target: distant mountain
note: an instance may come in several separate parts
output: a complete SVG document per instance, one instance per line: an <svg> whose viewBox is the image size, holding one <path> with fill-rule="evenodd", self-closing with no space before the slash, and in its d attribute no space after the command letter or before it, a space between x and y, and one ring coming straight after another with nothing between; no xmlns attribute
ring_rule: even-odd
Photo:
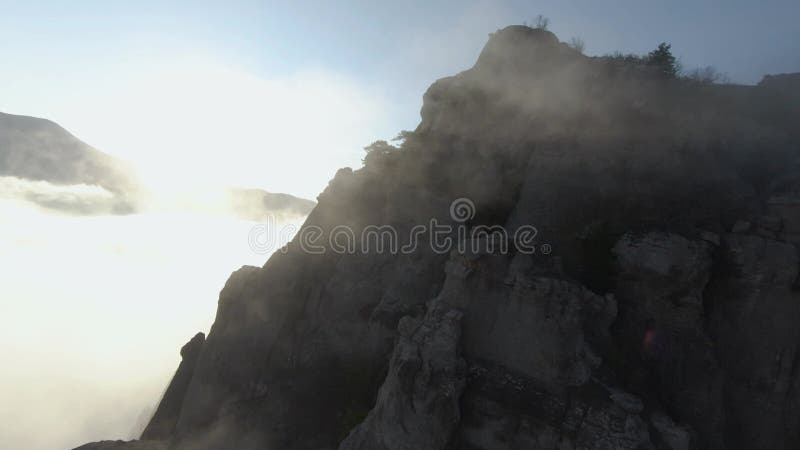
<svg viewBox="0 0 800 450"><path fill-rule="evenodd" d="M241 218L248 220L262 221L270 217L276 218L297 217L307 216L316 205L314 201L293 196L289 194L277 193L272 193L259 189L232 188L227 191L234 213Z"/></svg>
<svg viewBox="0 0 800 450"><path fill-rule="evenodd" d="M124 162L86 144L52 121L33 117L0 113L0 198L16 198L34 203L44 208L70 214L126 214L135 212L140 209L137 200L142 189L134 169ZM230 188L227 193L235 215L248 220L263 220L269 216L283 217L306 216L315 205L313 201L279 193L270 193L256 189Z"/></svg>
<svg viewBox="0 0 800 450"><path fill-rule="evenodd" d="M116 193L129 192L137 186L132 169L119 160L86 144L52 121L38 118L0 113L0 175L17 177L30 180L45 181L59 185L72 185L79 184L96 185Z"/></svg>
<svg viewBox="0 0 800 450"><path fill-rule="evenodd" d="M136 211L134 199L139 186L133 170L125 163L86 144L52 121L33 117L0 113L0 198L19 198L35 203L44 208L72 214L126 214Z"/></svg>

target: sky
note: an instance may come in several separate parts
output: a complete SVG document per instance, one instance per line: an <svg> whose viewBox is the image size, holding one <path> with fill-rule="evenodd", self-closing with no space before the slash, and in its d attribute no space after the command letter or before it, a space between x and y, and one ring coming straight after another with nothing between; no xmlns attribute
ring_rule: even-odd
<svg viewBox="0 0 800 450"><path fill-rule="evenodd" d="M800 72L800 3L795 0L748 2L738 0L716 1L439 1L395 2L341 0L336 2L195 1L0 1L0 111L52 119L92 146L133 163L150 189L160 195L161 205L131 216L72 217L49 213L17 200L0 199L0 369L0 447L35 449L69 448L90 440L130 438L148 417L179 361L179 348L198 331L207 331L215 315L217 295L231 271L245 264L262 265L268 255L254 253L247 245L253 223L236 219L213 208L191 210L173 205L170 199L227 186L254 187L314 199L339 167L359 167L365 145L417 126L423 93L433 81L471 67L490 33L508 25L534 22L539 13L550 18L550 28L563 41L581 37L590 56L618 51L644 54L666 40L687 69L711 65L737 83L755 84L765 73Z"/></svg>
<svg viewBox="0 0 800 450"><path fill-rule="evenodd" d="M203 1L45 1L25 2L0 0L0 111L42 117L56 121L89 144L138 164L148 181L183 185L223 183L290 193L314 199L338 167L359 166L363 146L417 126L422 94L431 82L472 66L489 33L507 25L530 22L541 13L551 20L551 29L564 41L577 36L585 41L587 54L600 55L616 51L645 53L666 40L687 68L712 65L735 82L754 84L766 73L800 71L800 3L793 0L645 1L641 0L579 1L437 1L391 2L346 0L337 2Z"/></svg>

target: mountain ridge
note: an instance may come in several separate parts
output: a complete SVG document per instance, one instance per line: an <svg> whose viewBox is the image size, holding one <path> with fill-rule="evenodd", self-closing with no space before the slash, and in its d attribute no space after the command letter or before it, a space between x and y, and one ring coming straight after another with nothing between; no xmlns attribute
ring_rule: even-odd
<svg viewBox="0 0 800 450"><path fill-rule="evenodd" d="M425 94L419 126L398 149L369 153L362 170L339 169L296 238L261 267L245 267L233 273L221 292L216 319L191 370L191 380L175 377L185 395L158 408L180 412L148 437L156 443L92 444L81 449L128 448L137 445L166 445L174 449L259 448L367 450L434 449L791 449L800 446L799 299L795 286L800 266L796 245L800 244L800 165L796 124L798 102L760 87L702 85L660 77L643 68L606 58L587 58L543 30L515 26L494 32L473 68L435 82ZM481 246L442 252L425 245L409 253L392 254L371 248L348 252L312 253L304 245L305 231L321 229L322 243L344 225L357 232L379 225L392 225L405 244L415 226L433 221L454 226L499 226L511 233L535 225L537 244L547 244L553 252L527 253L515 242L507 252L487 248L485 238L471 238ZM469 198L473 213L465 223L452 214L454 201Z"/></svg>

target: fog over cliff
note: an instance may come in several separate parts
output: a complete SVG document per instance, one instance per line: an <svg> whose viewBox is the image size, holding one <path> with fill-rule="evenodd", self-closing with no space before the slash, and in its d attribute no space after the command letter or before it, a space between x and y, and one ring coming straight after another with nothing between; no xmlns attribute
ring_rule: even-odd
<svg viewBox="0 0 800 450"><path fill-rule="evenodd" d="M792 449L800 446L800 304L797 292L800 188L797 74L767 77L757 86L720 84L698 76L682 76L666 42L645 55L587 56L578 45L562 42L541 23L537 27L509 26L491 34L472 68L436 81L425 92L419 127L402 135L399 147L380 141L368 146L363 167L338 169L294 239L260 266L244 266L230 276L220 294L214 323L208 333L188 334L180 362L157 409L138 441L89 443L80 450L210 450L215 449L464 450L591 449L595 450ZM342 250L335 238L342 228L360 236L381 225L397 232L404 252L368 245ZM436 224L447 225L451 235L444 248L435 244ZM533 239L517 239L519 231L534 228ZM424 224L422 245L410 245Z"/></svg>
<svg viewBox="0 0 800 450"><path fill-rule="evenodd" d="M549 32L544 17L524 19L532 6L524 2L475 1L456 4L285 5L263 2L143 9L119 4L35 5L36 27L0 13L0 38L15 37L0 92L0 291L0 447L17 449L146 450L621 450L794 450L800 446L800 256L799 74L762 75L763 70L800 71L789 13L765 6L692 6L552 2L564 19L564 35ZM433 220L458 229L457 248L439 251L426 240L405 254L377 250L331 251L330 238L340 226L357 233L384 225L405 239ZM534 253L514 240L505 252L468 233L495 227L510 233L535 228ZM715 64L730 72L737 84L711 70L691 71L696 64ZM674 39L674 52L690 64L682 73L663 39ZM304 244L315 234L327 252L313 253ZM750 30L743 26L766 18L773 26ZM57 15L78 15L64 28Z"/></svg>
<svg viewBox="0 0 800 450"><path fill-rule="evenodd" d="M179 357L171 348L182 344L187 334L209 329L218 291L230 272L244 263L259 264L267 253L254 250L247 239L256 222L271 220L272 227L288 227L285 236L274 235L273 251L282 239L288 239L315 203L286 194L271 194L262 190L211 186L170 190L141 183L130 166L85 144L51 121L0 113L0 252L4 262L0 277L0 359L6 361L0 374L0 432L3 447L29 450L66 448L103 436L129 439L139 436ZM159 351L164 342L173 343Z"/></svg>

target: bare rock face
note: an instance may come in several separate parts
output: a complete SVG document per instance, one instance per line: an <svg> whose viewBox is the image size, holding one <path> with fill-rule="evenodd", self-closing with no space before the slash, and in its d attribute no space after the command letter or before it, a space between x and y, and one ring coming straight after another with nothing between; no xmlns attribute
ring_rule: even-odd
<svg viewBox="0 0 800 450"><path fill-rule="evenodd" d="M619 270L616 293L620 308L616 331L619 346L630 347L622 366L627 377L626 384L654 383L658 401L692 427L700 448L731 448L735 441L740 448L792 448L797 445L798 399L795 388L799 376L794 371L799 333L794 325L800 317L800 297L792 290L799 270L797 251L791 244L761 237L758 230L750 229L724 235L719 250L707 241L687 239L679 235L664 233L625 236L613 247ZM664 434L665 441L685 440L669 430L667 416L653 416L654 427ZM645 391L652 389L642 385L638 389Z"/></svg>
<svg viewBox="0 0 800 450"><path fill-rule="evenodd" d="M174 433L186 392L194 374L194 370L202 350L205 337L204 333L198 333L180 350L182 360L155 412L142 434L141 439L148 440L169 439Z"/></svg>
<svg viewBox="0 0 800 450"><path fill-rule="evenodd" d="M618 389L607 386L593 378L592 371L602 364L601 351L610 343L609 328L616 316L616 303L613 298L600 296L573 282L537 272L535 265L520 261L531 257L517 254L511 262L507 257L492 254L470 255L453 254L447 267L448 277L438 299L464 311L462 338L465 354L471 362L469 383L461 400L465 412L457 442L466 449L489 449L652 448L646 423L639 414L643 411L642 401Z"/></svg>
<svg viewBox="0 0 800 450"><path fill-rule="evenodd" d="M798 264L795 234L800 235L794 199L800 185L800 171L792 164L799 144L795 100L778 92L782 87L704 86L651 76L647 68L579 54L547 31L511 26L492 35L474 68L434 83L425 95L421 124L398 149L371 154L362 170L341 169L323 192L296 239L261 267L244 267L232 275L221 293L216 319L198 357L183 397L164 406L170 424L180 403L170 443L175 450L438 449L476 450L581 449L800 449L800 406ZM416 226L435 223L468 231L483 227L501 227L512 237L518 230L536 228L532 251L514 240L506 249L468 246L483 239L455 233L444 251L425 234L409 249ZM342 249L335 232L345 226L355 237L381 226L391 227L398 241ZM475 207L465 219L450 214L451 203L467 197Z"/></svg>
<svg viewBox="0 0 800 450"><path fill-rule="evenodd" d="M539 449L654 449L647 424L642 416L643 402L630 394L593 381L564 395L551 392L539 385L535 379L484 362L471 366L469 382L462 399L462 420L456 448L473 449L512 449L516 450Z"/></svg>
<svg viewBox="0 0 800 450"><path fill-rule="evenodd" d="M725 393L724 401L727 406L726 436L729 444L736 442L743 448L769 448L784 449L795 448L800 445L800 383L798 346L800 342L800 330L796 325L800 319L800 296L794 287L798 274L798 251L792 244L767 239L754 235L726 235L722 249L719 274L715 277L708 291L711 333L716 342L715 352L726 371Z"/></svg>
<svg viewBox="0 0 800 450"><path fill-rule="evenodd" d="M665 448L671 450L689 450L692 448L691 443L691 430L687 427L676 424L665 414L658 412L653 414L650 420L652 425L659 435Z"/></svg>
<svg viewBox="0 0 800 450"><path fill-rule="evenodd" d="M460 422L459 400L465 384L466 374L466 364L458 354L458 346L461 333L461 313L434 302L423 319L404 318L399 322L398 341L389 364L388 375L379 391L375 406L364 421L339 446L339 450L387 450L446 449Z"/></svg>
<svg viewBox="0 0 800 450"><path fill-rule="evenodd" d="M600 358L587 339L587 334L601 346L608 338L608 327L616 316L616 306L612 300L599 296L580 285L566 280L518 269L505 255L463 255L455 252L447 266L448 276L438 299L464 311L463 345L465 353L470 359L491 361L530 377L557 393L568 387L582 385L589 380L593 366L600 365ZM466 278L462 275L464 266L473 271ZM519 260L526 255L516 255Z"/></svg>
<svg viewBox="0 0 800 450"><path fill-rule="evenodd" d="M713 351L713 342L706 333L703 292L710 277L713 244L701 239L691 240L679 235L666 233L649 233L644 235L625 235L614 247L619 273L615 294L619 302L620 316L616 331L619 344L627 349L628 360L624 362L630 383L636 383L636 375L656 384L660 399L672 410L680 412L680 416L699 431L703 448L725 448L723 438L724 409L723 404L723 373Z"/></svg>

